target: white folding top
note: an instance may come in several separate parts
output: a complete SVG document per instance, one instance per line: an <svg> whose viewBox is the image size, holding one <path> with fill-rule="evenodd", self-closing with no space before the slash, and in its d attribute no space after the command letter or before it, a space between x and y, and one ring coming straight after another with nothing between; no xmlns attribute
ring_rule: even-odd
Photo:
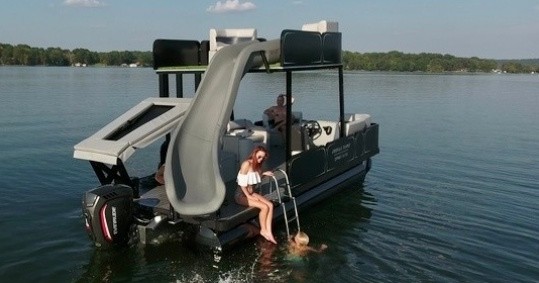
<svg viewBox="0 0 539 283"><path fill-rule="evenodd" d="M338 32L338 22L334 21L330 21L322 20L322 21L315 23L311 23L305 24L302 26L302 30L307 31L313 31L322 33L327 32Z"/></svg>
<svg viewBox="0 0 539 283"><path fill-rule="evenodd" d="M127 160L134 152L138 148L143 148L169 132L179 121L190 104L192 98L148 98L132 108L91 136L74 146L74 158L100 162L115 165L118 158L123 161ZM120 128L125 126L133 119L137 117L154 105L157 106L173 106L167 111L135 129L124 136L116 140L105 139Z"/></svg>

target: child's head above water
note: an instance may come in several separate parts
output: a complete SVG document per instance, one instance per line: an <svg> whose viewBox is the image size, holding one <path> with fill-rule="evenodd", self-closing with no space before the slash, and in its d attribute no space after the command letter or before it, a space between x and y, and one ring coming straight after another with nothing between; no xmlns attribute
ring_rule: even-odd
<svg viewBox="0 0 539 283"><path fill-rule="evenodd" d="M294 236L294 242L299 245L303 246L307 246L309 243L309 236L305 233L301 231Z"/></svg>

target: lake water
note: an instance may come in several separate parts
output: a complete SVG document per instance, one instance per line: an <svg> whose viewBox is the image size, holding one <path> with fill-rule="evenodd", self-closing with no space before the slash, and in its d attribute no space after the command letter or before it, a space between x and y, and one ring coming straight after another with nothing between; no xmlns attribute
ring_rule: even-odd
<svg viewBox="0 0 539 283"><path fill-rule="evenodd" d="M380 125L380 154L373 158L373 166L364 183L352 185L339 194L301 213L302 227L310 236L313 245L328 244L328 250L299 261L289 260L283 245L273 246L254 240L223 254L186 246L172 239L162 239L156 244L109 251L95 249L85 234L80 206L82 193L99 184L88 162L72 159L73 146L145 98L157 94L157 77L151 69L106 68L0 67L0 278L15 282L390 282L539 282L539 75L433 75L429 74L345 73L346 112L370 113ZM295 109L304 111L304 117L336 118L337 72L294 75L295 83L306 82L301 87L294 84ZM247 75L241 90L235 115L257 119L261 110L272 103L277 93L283 91L282 74L267 75ZM135 175L143 176L155 170L158 158L157 148L151 147L138 157L134 156L128 163ZM278 239L284 243L284 227L276 225ZM253 92L261 94L255 99L247 95ZM193 93L191 85L185 91Z"/></svg>

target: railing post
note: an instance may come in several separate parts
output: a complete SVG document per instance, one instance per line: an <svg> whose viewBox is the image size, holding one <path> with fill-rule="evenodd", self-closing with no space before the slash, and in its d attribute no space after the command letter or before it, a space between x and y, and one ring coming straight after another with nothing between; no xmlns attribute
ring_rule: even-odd
<svg viewBox="0 0 539 283"><path fill-rule="evenodd" d="M339 115L340 127L340 137L344 137L345 133L344 111L344 100L343 71L343 67L342 65L338 67L339 75L339 105L340 111Z"/></svg>
<svg viewBox="0 0 539 283"><path fill-rule="evenodd" d="M181 74L176 74L176 97L181 98L183 98L183 74L179 73Z"/></svg>
<svg viewBox="0 0 539 283"><path fill-rule="evenodd" d="M158 74L159 93L159 97L169 97L169 83L168 74L164 73L160 73L162 74Z"/></svg>
<svg viewBox="0 0 539 283"><path fill-rule="evenodd" d="M292 111L292 71L286 71L286 107L287 117L285 130L286 134L286 171L288 174L289 170L289 164L291 157L291 132L292 119L291 115Z"/></svg>

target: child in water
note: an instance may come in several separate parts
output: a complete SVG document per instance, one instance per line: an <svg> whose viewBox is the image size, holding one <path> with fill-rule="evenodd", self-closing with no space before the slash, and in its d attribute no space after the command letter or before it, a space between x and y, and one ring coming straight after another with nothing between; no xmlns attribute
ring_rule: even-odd
<svg viewBox="0 0 539 283"><path fill-rule="evenodd" d="M327 249L327 245L323 244L317 249L312 247L308 246L309 242L309 236L304 232L300 231L292 237L289 238L289 246L288 248L290 255L302 257L306 255L311 252L319 253Z"/></svg>

